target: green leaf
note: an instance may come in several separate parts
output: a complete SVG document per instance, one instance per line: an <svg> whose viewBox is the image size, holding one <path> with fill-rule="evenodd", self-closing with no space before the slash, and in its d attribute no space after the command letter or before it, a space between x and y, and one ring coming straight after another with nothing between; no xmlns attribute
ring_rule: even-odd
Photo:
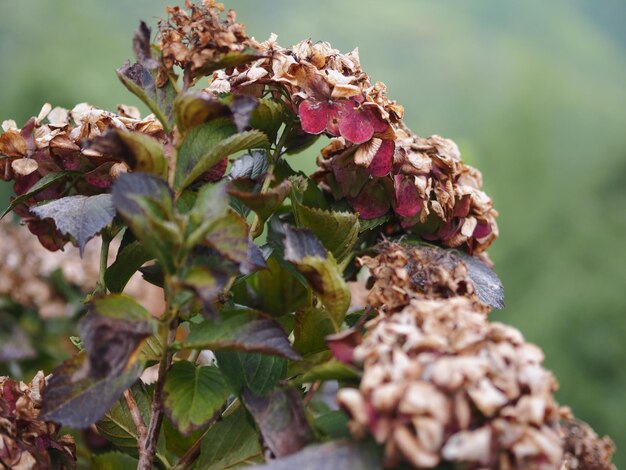
<svg viewBox="0 0 626 470"><path fill-rule="evenodd" d="M252 128L261 130L266 134L271 141L275 141L279 130L281 126L286 120L286 111L282 104L273 99L264 98L259 100L257 105L253 112L250 120L250 124Z"/></svg>
<svg viewBox="0 0 626 470"><path fill-rule="evenodd" d="M251 279L249 283L256 295L256 300L261 310L277 317L293 312L303 307L307 304L307 289L304 283L304 279L300 280L301 276L290 266L291 271L277 261L276 256L271 256L267 261L268 269L256 273Z"/></svg>
<svg viewBox="0 0 626 470"><path fill-rule="evenodd" d="M229 282L230 276L227 272L210 266L192 266L186 274L183 281L183 285L187 288L193 290L202 303L202 312L205 318L211 318L214 313L213 303L216 301L218 295L225 289Z"/></svg>
<svg viewBox="0 0 626 470"><path fill-rule="evenodd" d="M44 391L40 419L51 421L75 428L86 428L100 419L118 399L125 390L132 385L139 376L143 368L138 362L118 376L94 378L87 375L88 363L86 354L79 354L64 362L55 369Z"/></svg>
<svg viewBox="0 0 626 470"><path fill-rule="evenodd" d="M342 410L331 410L315 418L313 425L318 432L329 438L334 440L339 439L347 439L351 437L348 427L349 418Z"/></svg>
<svg viewBox="0 0 626 470"><path fill-rule="evenodd" d="M187 435L192 431L205 425L220 411L229 395L229 390L225 379L217 368L212 366L205 366L197 367L189 361L181 361L174 364L168 371L164 386L164 402L165 410L169 417L183 435Z"/></svg>
<svg viewBox="0 0 626 470"><path fill-rule="evenodd" d="M90 305L90 312L82 318L79 325L80 335L89 359L86 373L91 377L114 377L121 374L128 369L130 364L143 341L154 333L156 329L155 321L150 315L147 310L130 297L118 294L113 295L95 300Z"/></svg>
<svg viewBox="0 0 626 470"><path fill-rule="evenodd" d="M113 207L111 195L106 194L91 196L85 196L79 195L66 197L33 207L29 210L40 219L50 218L54 220L57 229L65 235L70 235L77 241L82 256L86 243L101 230L111 223L115 215L115 208Z"/></svg>
<svg viewBox="0 0 626 470"><path fill-rule="evenodd" d="M294 204L294 212L297 225L311 230L324 246L340 262L350 255L359 235L359 220L355 213L347 212L338 212L309 207L301 204Z"/></svg>
<svg viewBox="0 0 626 470"><path fill-rule="evenodd" d="M311 231L304 229L296 229L285 225L285 259L293 264L300 273L305 277L324 305L332 320L337 332L349 307L351 298L349 289L332 254L327 253L323 246Z"/></svg>
<svg viewBox="0 0 626 470"><path fill-rule="evenodd" d="M49 173L36 182L28 191L12 200L11 203L4 212L0 216L0 220L16 207L21 204L26 202L30 198L42 191L64 180L69 175L80 173L76 171L61 171Z"/></svg>
<svg viewBox="0 0 626 470"><path fill-rule="evenodd" d="M174 257L182 242L183 235L178 224L173 219L173 196L166 182L158 177L145 173L131 173L120 175L115 182L112 189L113 204L118 212L144 247L151 255L159 260L167 272L174 272Z"/></svg>
<svg viewBox="0 0 626 470"><path fill-rule="evenodd" d="M196 127L188 132L179 150L174 181L174 188L179 192L192 183L205 172L226 157L241 150L269 145L266 135L257 130L235 133L235 126L231 121L224 119L217 119Z"/></svg>
<svg viewBox="0 0 626 470"><path fill-rule="evenodd" d="M284 180L279 185L274 187L263 193L241 191L231 188L228 193L237 199L247 207L254 211L258 216L261 224L259 228L261 230L265 222L281 205L291 190L291 184L289 180Z"/></svg>
<svg viewBox="0 0 626 470"><path fill-rule="evenodd" d="M267 173L269 166L269 160L267 151L263 150L254 150L249 153L245 154L238 158L233 162L229 176L234 180L241 179L248 179L259 183Z"/></svg>
<svg viewBox="0 0 626 470"><path fill-rule="evenodd" d="M294 334L295 338L294 343L294 348L303 356L320 352L328 349L326 342L325 337L335 332L332 320L326 310L317 308L309 308L296 311Z"/></svg>
<svg viewBox="0 0 626 470"><path fill-rule="evenodd" d="M118 77L130 92L134 94L152 111L162 124L167 133L174 127L174 100L177 94L175 87L169 79L162 87L157 87L155 80L157 70L150 70L140 63L136 63L132 65L127 64L117 70Z"/></svg>
<svg viewBox="0 0 626 470"><path fill-rule="evenodd" d="M360 374L357 369L345 363L335 359L331 359L331 360L318 365L315 365L302 375L291 381L294 384L300 384L311 383L319 380L323 381L334 380L358 380Z"/></svg>
<svg viewBox="0 0 626 470"><path fill-rule="evenodd" d="M183 348L196 349L209 349L215 351L223 350L253 352L283 356L297 361L300 357L293 349L287 335L279 323L253 310L240 307L225 307L220 313L219 320L213 321L207 320L198 324L190 324L190 333L183 344Z"/></svg>
<svg viewBox="0 0 626 470"><path fill-rule="evenodd" d="M264 443L275 456L280 458L298 451L311 441L311 432L305 416L304 408L300 394L293 388L277 390L266 396L258 396L246 389L242 396L244 404L253 417L261 433Z"/></svg>
<svg viewBox="0 0 626 470"><path fill-rule="evenodd" d="M209 230L205 239L208 244L222 255L232 261L239 264L246 262L248 258L249 247L248 226L245 220L233 211L229 211L226 215L214 221Z"/></svg>
<svg viewBox="0 0 626 470"><path fill-rule="evenodd" d="M359 232L362 233L380 226L387 222L391 217L391 215L384 215L378 218L370 219L360 219L360 225Z"/></svg>
<svg viewBox="0 0 626 470"><path fill-rule="evenodd" d="M232 469L241 466L258 462L263 460L263 452L259 442L259 438L254 428L248 420L245 409L241 406L211 427L201 443L200 455L192 468L196 470L213 470Z"/></svg>
<svg viewBox="0 0 626 470"><path fill-rule="evenodd" d="M240 393L243 387L246 387L256 394L263 394L273 389L279 380L285 377L287 370L287 359L279 357L253 353L219 351L215 351L215 355L217 359L219 368L228 379L235 393Z"/></svg>
<svg viewBox="0 0 626 470"><path fill-rule="evenodd" d="M135 470L138 464L138 460L128 455L118 452L107 452L107 453L96 455L92 460L90 468L92 470Z"/></svg>
<svg viewBox="0 0 626 470"><path fill-rule="evenodd" d="M119 450L134 457L138 457L138 437L135 425L125 399L122 398L113 405L96 424L99 433L108 440ZM147 391L145 386L141 382L137 382L130 390L136 403L143 421L147 426L151 418L151 394ZM164 462L165 448L165 443L162 435L158 440L157 449L157 458Z"/></svg>
<svg viewBox="0 0 626 470"><path fill-rule="evenodd" d="M255 467L258 470L334 470L338 469L345 470L379 470L383 468L382 449L373 442L364 442L358 443L346 440L344 441L332 441L324 444L309 446L297 453L281 459L274 460L269 463Z"/></svg>
<svg viewBox="0 0 626 470"><path fill-rule="evenodd" d="M230 111L227 105L223 104L220 100L205 92L194 90L188 90L178 95L174 102L176 113L176 120L179 131L184 134L187 130L217 118L228 116Z"/></svg>
<svg viewBox="0 0 626 470"><path fill-rule="evenodd" d="M154 174L163 178L167 178L168 168L168 162L164 152L163 145L154 138L143 133L117 130L118 134L120 138L129 150L128 155L126 159L133 171L149 173Z"/></svg>
<svg viewBox="0 0 626 470"><path fill-rule="evenodd" d="M120 249L115 260L107 269L105 273L105 281L107 288L113 293L122 292L130 279L142 265L153 258L153 257L144 247L139 241L134 241Z"/></svg>

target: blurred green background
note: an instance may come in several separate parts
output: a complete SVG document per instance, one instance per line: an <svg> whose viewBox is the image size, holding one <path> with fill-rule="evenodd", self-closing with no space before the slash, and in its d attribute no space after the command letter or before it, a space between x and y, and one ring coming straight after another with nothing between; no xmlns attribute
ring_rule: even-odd
<svg viewBox="0 0 626 470"><path fill-rule="evenodd" d="M387 2L356 0L301 2L282 0L236 0L225 5L236 9L251 34L262 40L275 31L285 47L305 37L329 41L344 52L359 46L363 66L373 79L387 83L390 95L405 106L407 124L420 135L440 134L457 140L466 160L483 171L486 191L492 196L500 213L501 238L489 249L506 289L507 308L490 318L516 325L546 352L546 363L561 381L560 402L570 404L579 417L590 422L600 433L609 433L618 444L617 466L626 467L626 367L626 249L624 245L626 225L626 7L624 0L480 1L393 0ZM14 118L20 125L30 116L37 114L43 102L69 107L82 101L113 109L117 103L138 104L117 81L113 70L131 57L130 40L140 17L154 26L168 2L160 0L54 0L1 0L0 5L0 120ZM314 168L310 153L293 163L310 170Z"/></svg>

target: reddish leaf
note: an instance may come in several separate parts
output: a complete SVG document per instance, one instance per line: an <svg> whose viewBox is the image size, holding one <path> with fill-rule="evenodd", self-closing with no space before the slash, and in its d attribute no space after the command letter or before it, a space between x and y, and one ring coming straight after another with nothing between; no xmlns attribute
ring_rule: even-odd
<svg viewBox="0 0 626 470"><path fill-rule="evenodd" d="M257 396L246 388L242 396L245 406L249 410L261 432L264 443L276 457L283 457L297 452L311 440L311 432L308 426L301 397L297 391L291 388L284 390L277 390L267 396Z"/></svg>

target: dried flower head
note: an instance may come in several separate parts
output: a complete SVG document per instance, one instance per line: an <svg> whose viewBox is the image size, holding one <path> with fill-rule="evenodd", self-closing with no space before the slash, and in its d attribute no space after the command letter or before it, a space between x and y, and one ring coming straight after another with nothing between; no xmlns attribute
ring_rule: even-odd
<svg viewBox="0 0 626 470"><path fill-rule="evenodd" d="M553 396L557 384L551 373L542 367L543 354L539 348L525 342L519 330L497 323L489 323L485 315L475 310L471 301L461 297L443 300L414 300L400 312L390 316L379 316L367 324L367 337L354 351L354 362L364 367L359 389L341 389L338 394L338 400L351 416L350 429L355 436L360 437L368 433L385 446L387 464L392 467L404 460L419 468L433 468L443 461L465 463L468 468L535 469L555 469L562 464L563 450L559 427L560 413Z"/></svg>
<svg viewBox="0 0 626 470"><path fill-rule="evenodd" d="M471 253L484 251L497 236L496 213L489 197L481 190L482 180L479 172L461 161L459 149L453 141L437 136L422 138L411 132L402 121L403 108L387 97L385 85L379 82L373 84L361 68L357 50L344 55L325 42L313 44L310 40L301 41L290 49L281 48L274 37L258 45L265 57L236 68L216 72L207 90L215 93L230 92L261 96L268 88L277 96L286 95L286 105L299 117L302 131L311 134L324 134L334 139L322 152L323 158L317 162L321 168L313 177L338 199L345 199L364 220L391 214L395 215L395 221L428 239L453 247L462 247Z"/></svg>
<svg viewBox="0 0 626 470"><path fill-rule="evenodd" d="M564 439L565 458L561 470L616 470L616 467L611 462L615 447L611 439L605 436L601 438L585 423L574 419L570 418L563 422L561 428Z"/></svg>
<svg viewBox="0 0 626 470"><path fill-rule="evenodd" d="M92 291L97 283L100 251L100 243L96 239L87 245L81 259L78 248L72 247L66 248L64 252L51 252L43 247L36 239L29 234L27 227L15 225L8 220L1 220L0 225L0 237L3 241L0 245L0 295L8 297L17 303L26 307L37 309L42 318L51 317L66 316L72 313L71 308L64 297L55 289L50 281L50 276L59 269L64 279L85 293ZM159 288L149 285L139 277L134 277L125 290L151 311L160 313L162 300ZM114 261L117 243L115 241L110 252L109 264Z"/></svg>
<svg viewBox="0 0 626 470"><path fill-rule="evenodd" d="M162 53L162 62L166 69L171 71L174 66L178 66L193 77L210 73L217 69L234 65L249 60L258 56L257 48L258 44L246 35L243 25L236 22L236 14L232 9L227 13L225 21L221 18L221 14L224 10L224 6L211 0L204 0L201 5L194 4L190 1L186 0L185 4L188 11L177 6L167 8L168 20L159 22L159 33L158 40Z"/></svg>
<svg viewBox="0 0 626 470"><path fill-rule="evenodd" d="M0 468L7 468L24 470L47 469L63 469L74 468L76 460L76 449L73 437L69 435L59 436L60 426L51 422L46 422L38 420L39 411L41 406L41 396L45 383L44 373L40 371L28 385L22 382L17 382L5 376L0 377Z"/></svg>
<svg viewBox="0 0 626 470"><path fill-rule="evenodd" d="M462 296L472 299L475 309L486 312L490 310L488 306L481 302L475 293L474 283L470 277L467 265L454 252L430 246L389 242L378 245L379 254L374 257L364 256L357 261L368 268L374 282L368 295L368 304L388 314L397 311L410 304L412 299L441 299Z"/></svg>
<svg viewBox="0 0 626 470"><path fill-rule="evenodd" d="M81 177L69 173L16 207L15 211L45 247L52 251L61 249L69 239L59 232L52 221L39 219L30 214L29 208L40 201L67 195L70 189L79 194L90 195L101 193L111 185L119 171L118 163L123 163L120 155L95 151L88 147L88 141L102 135L110 128L140 132L158 138L163 138L163 128L153 115L141 119L137 108L121 105L119 115L82 103L69 110L58 107L53 109L49 104L44 105L38 116L31 119L19 130L14 122L5 121L2 126L4 131L0 136L0 178L6 181L14 181L14 191L17 196L25 194L39 181L48 174L68 170L81 172Z"/></svg>

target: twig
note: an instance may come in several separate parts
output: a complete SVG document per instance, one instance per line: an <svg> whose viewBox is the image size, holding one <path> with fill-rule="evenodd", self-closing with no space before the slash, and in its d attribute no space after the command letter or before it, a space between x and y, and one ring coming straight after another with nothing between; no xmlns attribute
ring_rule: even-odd
<svg viewBox="0 0 626 470"><path fill-rule="evenodd" d="M137 432L138 443L139 447L143 447L145 444L147 433L147 429L131 390L129 389L124 392L124 398L128 407L132 419L136 428Z"/></svg>
<svg viewBox="0 0 626 470"><path fill-rule="evenodd" d="M139 462L136 470L150 470L154 459L161 425L163 418L163 389L165 381L166 373L171 364L173 355L169 347L175 338L177 320L174 318L170 320L169 329L163 333L163 351L159 365L158 377L154 389L154 393L151 406L151 418L147 429L145 443L139 446Z"/></svg>
<svg viewBox="0 0 626 470"><path fill-rule="evenodd" d="M277 163L281 155L287 139L292 127L292 122L286 124L280 139L276 146L273 154L270 160L267 172L264 178L259 194L263 194L268 191L274 176L273 174ZM251 239L257 238L262 232L262 227L259 216L255 213L254 218L250 226L250 235Z"/></svg>
<svg viewBox="0 0 626 470"><path fill-rule="evenodd" d="M321 386L321 380L320 382L319 380L312 383L304 398L303 399L303 403L305 406L309 404L315 394L319 389Z"/></svg>

